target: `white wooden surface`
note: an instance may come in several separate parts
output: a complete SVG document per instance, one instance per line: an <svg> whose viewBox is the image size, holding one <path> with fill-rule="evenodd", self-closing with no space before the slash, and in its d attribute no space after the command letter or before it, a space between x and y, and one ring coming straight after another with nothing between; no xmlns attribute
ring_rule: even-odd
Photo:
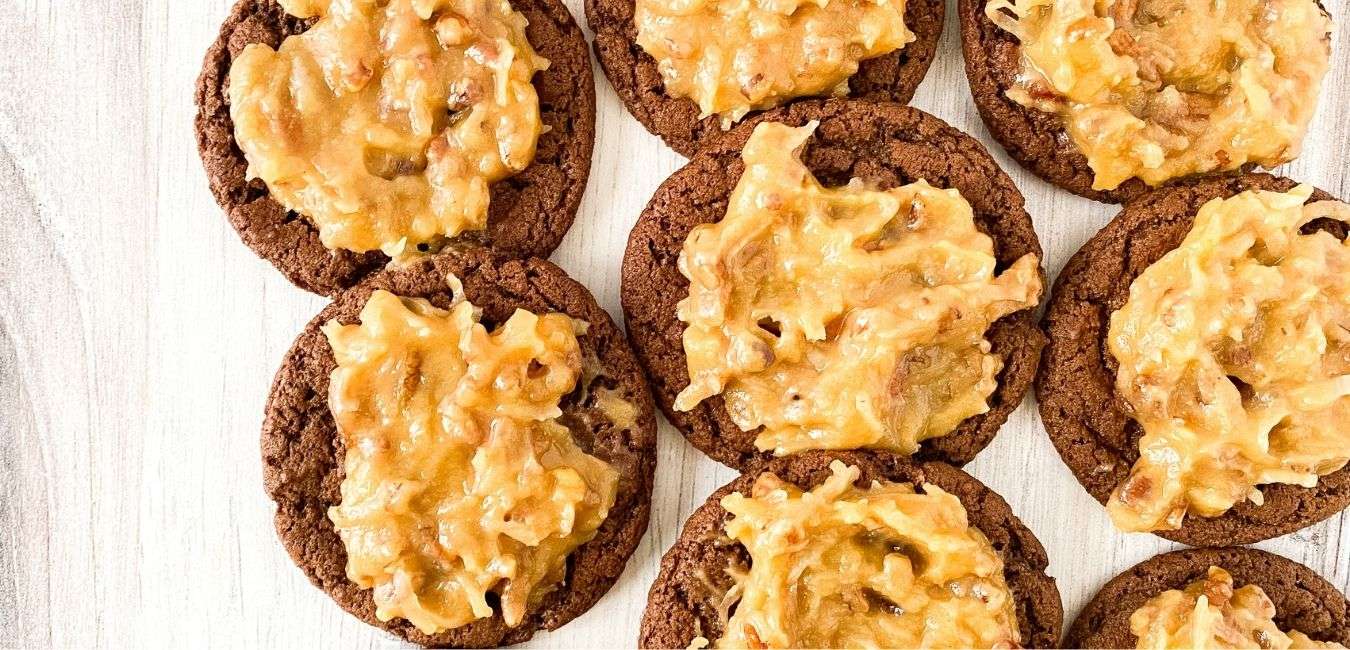
<svg viewBox="0 0 1350 650"><path fill-rule="evenodd" d="M3 0L0 4L0 347L0 647L148 646L393 647L399 642L341 612L294 567L273 534L271 505L262 492L257 434L269 381L288 344L324 301L294 288L237 240L208 193L192 139L192 90L202 54L227 12L227 0ZM1029 399L968 470L1003 495L1047 547L1069 620L1106 578L1172 545L1152 536L1116 534L1100 506L1080 488L1056 456ZM597 68L598 136L590 186L575 225L553 259L586 284L617 319L620 256L630 227L656 185L683 162L627 115ZM591 611L561 630L534 638L537 647L632 647L657 562L690 511L733 474L690 448L674 430L663 424L653 515L647 535L615 588ZM1336 38L1333 65L1305 153L1286 174L1350 197L1346 160L1350 158L1350 60L1343 23ZM996 146L991 148L1027 197L1052 274L1115 210L1054 189L1019 169ZM951 7L942 48L914 103L989 143L965 84ZM1350 517L1345 515L1261 546L1311 566L1343 590L1350 589ZM1333 16L1350 15L1350 0L1328 3ZM567 0L580 17L580 0Z"/></svg>

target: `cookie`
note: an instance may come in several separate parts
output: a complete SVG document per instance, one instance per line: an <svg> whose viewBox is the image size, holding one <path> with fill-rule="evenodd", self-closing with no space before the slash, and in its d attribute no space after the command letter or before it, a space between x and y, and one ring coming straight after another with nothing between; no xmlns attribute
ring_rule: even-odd
<svg viewBox="0 0 1350 650"><path fill-rule="evenodd" d="M700 120L698 107L692 99L667 96L656 61L636 42L637 30L634 20L635 0L585 0L587 22L595 35L593 45L601 67L627 109L649 132L660 137L673 149L686 157L692 157L702 144L724 134L719 117L714 115ZM917 38L898 51L861 62L858 71L848 79L849 97L878 101L909 102L932 62L943 27L945 3L940 0L907 0L904 22Z"/></svg>
<svg viewBox="0 0 1350 650"><path fill-rule="evenodd" d="M759 474L769 471L805 490L819 485L830 475L829 464L837 459L861 469L860 486L875 480L933 484L958 497L966 510L970 523L987 537L1005 564L1005 578L1014 596L1023 647L1055 647L1061 633L1062 607L1055 580L1045 574L1048 561L1044 548L999 495L962 471L938 462L915 463L898 455L882 452L812 452L766 461L715 492L688 518L676 543L663 557L660 572L650 591L641 626L639 646L643 648L686 648L697 635L714 640L724 633L717 612L716 601L732 583L725 570L733 556L748 561L744 548L727 541L723 526L729 515L719 501L730 492L748 493Z"/></svg>
<svg viewBox="0 0 1350 650"><path fill-rule="evenodd" d="M1049 337L1035 386L1042 420L1061 457L1089 493L1105 505L1115 487L1125 479L1139 455L1138 444L1143 429L1129 416L1115 388L1116 364L1106 344L1110 315L1127 301L1131 282L1146 268L1179 245L1189 231L1199 207L1210 199L1230 197L1248 189L1286 191L1296 186L1293 181L1264 174L1248 174L1240 177L1205 179L1154 191L1125 206L1122 212L1073 255L1056 280L1042 324ZM1195 546L1215 546L1250 543L1286 534L1332 516L1350 504L1350 472L1349 468L1321 477L1315 489L1286 484L1263 485L1264 506L1244 501L1221 516L1210 518L1188 516L1179 530L1156 532L1162 537ZM1346 226L1326 218L1308 224L1345 238ZM1330 199L1326 193L1317 191L1311 200Z"/></svg>
<svg viewBox="0 0 1350 650"><path fill-rule="evenodd" d="M647 527L655 459L655 416L641 373L618 328L584 288L547 260L510 260L484 249L445 252L405 268L381 271L338 297L306 326L286 356L272 386L261 436L265 489L276 504L275 526L284 546L309 579L352 615L412 642L428 646L473 647L506 645L528 640L537 630L557 628L589 609L614 583ZM597 536L569 555L565 582L527 612L519 627L507 627L500 614L434 635L425 635L403 619L379 622L371 594L346 578L346 549L327 516L328 508L339 503L345 451L328 406L329 377L336 365L330 346L318 327L332 319L351 324L374 289L385 289L400 296L425 298L437 306L447 308L453 295L445 277L452 273L459 277L468 300L483 310L483 322L489 329L519 308L539 313L560 312L589 323L589 330L578 339L584 352L595 354L604 372L589 384L603 384L637 407L634 427L618 430L591 397L579 402L580 387L562 400L562 419L581 448L612 465L620 474L617 498Z"/></svg>
<svg viewBox="0 0 1350 650"><path fill-rule="evenodd" d="M1042 253L1020 192L977 141L924 112L896 104L846 100L818 100L798 103L763 114L739 126L703 150L659 187L631 232L622 269L622 302L631 342L650 379L656 401L671 422L699 449L721 463L743 469L762 455L753 444L758 431L743 431L732 421L720 396L710 397L688 412L673 409L675 396L689 384L688 368L681 337L685 326L676 316L676 304L688 295L688 280L677 270L677 260L688 233L697 225L718 221L725 215L728 199L743 170L739 152L759 120L773 120L797 127L817 119L820 123L802 158L822 184L838 186L857 176L884 189L924 179L936 187L958 189L973 208L978 229L992 238L1000 272L1023 255ZM924 441L916 456L917 460L939 460L959 466L971 460L988 443L1031 386L1045 337L1036 328L1033 310L1023 310L996 321L986 335L1004 365L986 413L966 419L953 433Z"/></svg>
<svg viewBox="0 0 1350 650"><path fill-rule="evenodd" d="M389 261L379 250L363 253L325 248L312 221L274 201L263 181L246 179L247 163L236 141L229 109L228 76L233 59L249 44L260 43L276 48L286 37L304 32L314 22L289 16L275 0L239 0L208 51L196 90L195 136L212 193L245 244L280 270L291 282L306 290L330 296L353 285ZM524 171L492 184L487 229L459 237L465 242L483 244L514 257L547 257L557 246L573 221L588 179L594 136L595 100L590 62L581 30L560 0L513 0L512 7L528 19L527 37L536 51L551 62L548 69L535 75L533 84L539 96L541 120L547 130L539 137L535 159Z"/></svg>
<svg viewBox="0 0 1350 650"><path fill-rule="evenodd" d="M1151 188L1138 178L1131 178L1112 190L1096 190L1092 188L1094 175L1085 156L1075 146L1059 116L1022 105L1007 96L1007 91L1014 86L1021 69L1020 41L1014 35L998 27L985 14L986 0L958 0L958 12L967 77L973 98L981 116L990 133L1015 160L1044 180L1083 197L1103 202L1122 203L1142 195ZM1240 171L1251 171L1256 165L1248 164Z"/></svg>
<svg viewBox="0 0 1350 650"><path fill-rule="evenodd" d="M1350 601L1335 587L1306 566L1270 553L1251 548L1233 547L1210 549L1186 549L1156 556L1137 565L1108 581L1079 614L1066 636L1063 647L1084 648L1134 648L1137 641L1129 626L1129 617L1150 599L1166 590L1183 589L1193 581L1204 578L1209 567L1218 566L1233 575L1235 589L1250 584L1258 585L1274 603L1276 608L1275 622L1281 630L1298 630L1317 640L1350 644Z"/></svg>

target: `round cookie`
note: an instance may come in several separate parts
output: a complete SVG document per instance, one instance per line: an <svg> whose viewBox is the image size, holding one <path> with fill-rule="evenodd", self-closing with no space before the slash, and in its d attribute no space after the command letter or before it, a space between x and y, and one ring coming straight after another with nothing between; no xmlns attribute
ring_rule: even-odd
<svg viewBox="0 0 1350 650"><path fill-rule="evenodd" d="M1019 191L978 142L927 113L897 104L847 100L799 102L764 114L744 123L704 149L658 188L631 232L622 268L622 302L631 342L650 379L656 401L671 422L699 449L721 463L742 469L764 455L753 446L757 431L742 431L729 416L721 396L709 397L687 413L673 409L675 396L689 384L687 361L681 339L685 325L676 318L676 304L688 295L688 281L677 269L677 260L688 233L696 225L718 221L725 215L728 199L743 170L739 151L760 119L799 126L818 119L820 123L802 158L824 185L842 185L855 176L885 188L925 179L936 187L957 188L973 208L978 228L993 239L999 272L1025 254L1042 252ZM966 419L953 433L924 441L915 457L919 460L939 460L959 466L971 460L988 443L1031 386L1044 340L1035 323L1034 310L1025 310L996 321L986 335L1004 364L987 413Z"/></svg>
<svg viewBox="0 0 1350 650"><path fill-rule="evenodd" d="M1115 390L1116 365L1105 342L1110 314L1125 304L1130 285L1143 270L1179 245L1189 231L1199 207L1209 199L1232 196L1249 189L1285 191L1297 185L1292 181L1263 174L1249 174L1238 177L1204 179L1154 191L1125 206L1122 212L1077 251L1057 277L1042 324L1049 337L1035 386L1043 423L1061 457L1089 493L1104 505L1139 456L1138 443L1143 430L1127 413L1124 401ZM1286 534L1325 519L1350 505L1350 467L1322 477L1315 489L1280 483L1263 486L1264 506L1244 501L1221 516L1210 518L1188 516L1179 530L1156 532L1162 537L1195 546L1218 546L1250 543ZM1344 225L1326 218L1309 224L1346 237ZM1311 200L1332 198L1318 190Z"/></svg>
<svg viewBox="0 0 1350 650"><path fill-rule="evenodd" d="M1138 642L1129 625L1129 616L1151 598L1166 590L1183 589L1193 581L1204 578L1209 567L1218 566L1233 575L1235 589L1251 583L1259 586L1276 605L1275 621L1282 631L1299 630L1315 640L1350 644L1350 601L1335 587L1306 566L1270 553L1251 548L1233 547L1209 549L1186 549L1156 556L1137 565L1108 581L1079 614L1066 636L1063 647L1082 648L1134 648Z"/></svg>
<svg viewBox="0 0 1350 650"><path fill-rule="evenodd" d="M829 464L837 459L860 468L861 475L856 485L866 485L875 480L935 484L960 499L972 525L982 531L1005 562L1005 577L1015 599L1023 647L1055 647L1062 631L1062 607L1055 580L1044 573L1049 561L1042 546L1001 497L964 472L939 462L914 463L901 456L884 452L825 452L813 451L761 463L711 495L687 520L677 541L662 559L660 572L650 591L641 625L639 648L686 648L699 634L712 641L722 635L723 627L716 610L716 601L732 583L725 570L733 556L748 562L744 548L727 540L723 526L730 514L720 505L721 498L734 491L747 493L760 473L771 472L803 489L814 488L830 476Z"/></svg>
<svg viewBox="0 0 1350 650"><path fill-rule="evenodd" d="M1005 93L1014 86L1021 69L1020 43L1017 37L995 25L985 14L986 0L958 0L958 12L967 77L974 101L990 133L1018 162L1046 181L1086 198L1106 202L1119 203L1128 201L1148 191L1151 187L1137 178L1129 179L1113 190L1093 190L1092 185L1094 175L1085 156L1075 146L1059 116L1024 106L1010 99ZM1254 169L1256 165L1245 165L1242 171Z"/></svg>
<svg viewBox="0 0 1350 650"><path fill-rule="evenodd" d="M601 67L627 109L649 132L660 137L673 149L687 158L692 157L702 144L724 134L718 115L699 119L699 110L694 100L666 95L657 63L636 41L637 29L634 22L635 0L585 0L586 19L594 34L593 46ZM907 0L904 22L917 39L898 51L861 62L857 72L848 79L850 98L908 103L932 62L943 27L945 4L942 0Z"/></svg>
<svg viewBox="0 0 1350 650"><path fill-rule="evenodd" d="M640 371L618 328L584 288L547 260L509 260L484 249L445 252L405 268L381 271L335 299L308 324L286 356L272 386L261 436L265 489L276 504L275 526L285 548L311 581L355 617L418 644L441 647L483 647L520 643L542 629L556 629L590 608L614 583L647 527L655 459L655 415ZM425 635L405 620L378 621L371 594L346 578L346 550L327 515L328 508L340 502L339 486L344 477L344 448L328 406L329 377L336 364L320 326L332 319L353 323L371 292L381 288L401 296L425 298L445 309L453 296L445 278L452 273L461 279L467 299L483 310L483 323L490 328L520 308L538 313L560 312L589 323L588 333L578 337L583 351L596 355L604 372L587 385L605 385L636 406L638 416L632 429L616 429L590 396L578 402L581 387L563 399L561 421L568 426L580 447L618 469L620 476L616 501L597 536L570 554L564 587L553 591L527 612L519 627L507 627L500 614L434 635Z"/></svg>
<svg viewBox="0 0 1350 650"><path fill-rule="evenodd" d="M276 48L286 37L304 32L314 21L290 17L275 0L238 0L207 53L197 84L195 134L212 193L245 244L280 270L291 282L306 290L329 296L354 284L389 261L379 250L362 253L326 249L319 239L317 228L304 216L287 210L271 197L262 179L246 179L247 162L235 139L228 98L228 74L235 56L253 42ZM541 122L548 128L538 139L535 159L524 171L492 184L487 229L458 237L465 242L486 245L514 257L546 257L555 249L574 220L588 178L594 138L595 99L590 62L581 30L560 0L513 0L512 7L528 18L527 38L538 53L550 61L550 67L534 76L533 83L539 97Z"/></svg>

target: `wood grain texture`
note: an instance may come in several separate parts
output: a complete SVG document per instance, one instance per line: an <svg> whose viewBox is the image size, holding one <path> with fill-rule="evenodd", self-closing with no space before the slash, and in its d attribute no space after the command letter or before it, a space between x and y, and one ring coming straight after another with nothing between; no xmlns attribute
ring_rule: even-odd
<svg viewBox="0 0 1350 650"><path fill-rule="evenodd" d="M293 287L240 243L209 195L192 140L192 88L202 54L228 10L227 0L176 2L172 0L7 0L0 5L0 198L0 557L0 647L144 646L393 647L398 642L342 613L293 566L272 532L270 504L261 490L258 435L266 389L286 346L324 302ZM1006 499L1046 546L1070 618L1109 576L1174 545L1151 536L1114 533L1102 508L1082 490L1059 460L1028 400L969 469ZM605 80L598 76L597 143L591 182L575 225L553 259L586 285L617 319L620 258L629 228L656 185L683 162L625 113ZM693 508L731 476L663 425L652 526L621 580L596 608L559 631L535 637L536 647L632 647L656 562ZM1341 21L1331 71L1304 155L1282 173L1350 197L1350 53L1344 49L1350 22ZM993 153L1026 195L1052 274L1116 209L1069 195L1031 177L994 146ZM935 62L914 103L989 143L967 91L954 23L947 28ZM1342 516L1258 546L1306 564L1344 591L1350 590L1350 517ZM1350 15L1350 0L1327 4L1335 17Z"/></svg>

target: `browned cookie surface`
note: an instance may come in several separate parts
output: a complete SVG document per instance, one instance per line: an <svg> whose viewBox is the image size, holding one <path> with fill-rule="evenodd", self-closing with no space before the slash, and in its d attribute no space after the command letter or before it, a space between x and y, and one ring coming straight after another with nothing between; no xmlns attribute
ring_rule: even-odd
<svg viewBox="0 0 1350 650"><path fill-rule="evenodd" d="M235 56L253 42L277 48L286 37L304 32L313 23L287 15L276 0L239 0L207 52L196 90L196 139L212 192L243 241L260 256L271 262L298 287L328 296L354 284L389 261L381 252L330 251L321 244L317 228L306 217L287 210L271 198L264 181L246 179L247 162L235 139L228 98L229 71ZM514 257L548 257L573 222L588 177L594 136L595 98L589 57L581 30L560 0L513 0L512 7L528 18L527 38L538 53L550 61L550 67L532 80L539 97L541 122L547 129L538 139L536 158L524 171L492 184L487 229L462 236L462 240L481 243Z"/></svg>
<svg viewBox="0 0 1350 650"><path fill-rule="evenodd" d="M763 456L753 446L757 431L743 431L733 422L720 395L709 398L687 413L673 409L675 396L689 384L687 361L681 338L685 325L676 318L676 304L688 295L688 281L677 269L677 260L688 233L699 224L717 222L725 215L728 199L743 170L739 151L760 119L800 126L811 120L821 121L802 158L825 185L840 185L859 177L884 189L924 179L937 188L956 188L972 206L978 228L992 238L1000 272L1025 254L1042 254L1021 194L977 141L924 112L891 103L830 100L799 103L763 114L709 146L660 186L631 232L623 264L622 299L630 339L649 376L656 401L673 424L699 449L721 463L740 468ZM996 321L986 335L1003 364L987 413L966 419L953 433L924 441L916 457L920 460L940 460L961 466L986 446L1031 386L1044 340L1029 309Z"/></svg>
<svg viewBox="0 0 1350 650"><path fill-rule="evenodd" d="M702 144L723 134L719 116L712 116L699 120L699 108L691 99L667 96L656 61L636 43L637 31L634 20L635 0L585 0L587 22L595 34L594 48L601 67L630 113L650 132L662 138L672 149L690 158ZM932 62L942 30L945 4L942 0L909 0L906 5L904 23L917 39L896 52L861 62L858 70L849 80L849 97L878 101L909 102Z"/></svg>
<svg viewBox="0 0 1350 650"><path fill-rule="evenodd" d="M1043 423L1064 461L1089 493L1104 504L1116 486L1124 480L1139 456L1138 443L1143 430L1128 414L1115 388L1116 365L1106 342L1110 314L1125 304L1131 283L1150 265L1178 246L1190 230L1199 207L1212 198L1229 197L1249 189L1283 191L1295 187L1295 182L1263 174L1250 174L1235 178L1202 180L1153 192L1129 204L1071 258L1057 278L1042 325L1049 336L1036 386ZM1250 543L1288 533L1329 517L1350 504L1350 468L1322 477L1316 489L1284 484L1263 485L1264 506L1245 501L1218 518L1187 517L1180 530L1159 532L1160 536L1200 547ZM1312 223L1345 237L1344 225L1327 220ZM1312 200L1331 198L1319 190Z"/></svg>
<svg viewBox="0 0 1350 650"><path fill-rule="evenodd" d="M261 441L266 491L276 503L275 523L278 534L295 562L344 609L366 622L423 645L462 647L499 646L525 641L540 629L555 629L589 609L614 583L647 527L655 458L655 416L641 373L619 329L582 286L542 259L506 260L482 249L443 253L406 268L377 273L357 287L342 294L307 325L286 356L275 379L267 406ZM462 281L467 300L483 310L483 324L489 328L504 321L518 308L538 313L559 312L589 323L588 331L578 338L583 352L595 354L603 371L589 386L603 385L636 406L637 417L633 428L616 428L595 403L594 391L578 389L563 399L561 421L568 426L581 449L611 464L620 474L616 500L597 536L571 553L565 582L528 611L519 627L506 627L500 614L439 634L427 636L402 619L379 622L369 590L363 590L345 577L346 551L326 511L339 502L345 451L328 406L329 377L336 364L320 326L332 319L352 324L371 292L382 288L400 296L425 298L438 307L449 307L453 293L445 277L452 272Z"/></svg>
<svg viewBox="0 0 1350 650"><path fill-rule="evenodd" d="M717 601L733 581L725 572L733 556L743 563L749 559L742 547L725 537L723 526L730 514L720 505L721 498L732 492L748 493L759 474L769 471L807 491L831 476L829 465L835 458L862 470L857 485L868 485L872 480L934 484L957 497L966 510L970 524L984 533L1005 564L1005 577L1014 599L1023 647L1055 647L1062 630L1062 606L1054 579L1044 574L1048 561L1042 545L1014 514L1002 498L969 475L942 462L915 463L897 455L881 452L809 452L795 456L775 459L758 466L714 493L688 520L674 546L663 556L660 572L650 592L641 627L639 646L645 648L686 648L697 635L714 641L723 634L723 623L717 614Z"/></svg>
<svg viewBox="0 0 1350 650"><path fill-rule="evenodd" d="M1150 599L1166 590L1181 590L1193 581L1204 579L1210 566L1218 566L1233 575L1235 589L1251 584L1259 586L1276 606L1275 622L1281 630L1303 632L1315 640L1350 644L1350 602L1333 586L1308 567L1276 555L1250 548L1235 547L1212 549L1188 549L1159 555L1137 565L1107 582L1079 614L1065 639L1064 648L1134 648L1138 642L1129 625L1129 617Z"/></svg>

